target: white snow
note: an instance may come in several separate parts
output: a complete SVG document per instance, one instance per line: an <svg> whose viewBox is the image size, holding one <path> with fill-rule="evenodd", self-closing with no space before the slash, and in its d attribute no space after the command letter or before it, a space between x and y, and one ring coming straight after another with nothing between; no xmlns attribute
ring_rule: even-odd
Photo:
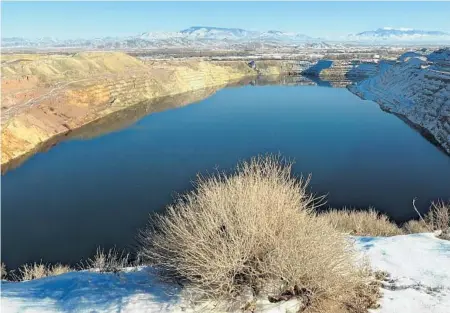
<svg viewBox="0 0 450 313"><path fill-rule="evenodd" d="M46 313L63 312L90 313L94 312L149 313L169 312L173 313L206 312L221 312L214 309L212 303L206 302L195 306L191 305L179 287L163 283L156 278L149 267L139 267L135 268L128 268L118 274L93 272L87 271L75 272L24 282L1 282L1 313ZM257 312L274 313L292 313L297 312L300 303L295 299L280 303L270 303L266 297L260 297L256 304ZM234 312L243 312L238 307Z"/></svg>
<svg viewBox="0 0 450 313"><path fill-rule="evenodd" d="M372 312L383 313L450 313L450 241L437 239L433 234L414 234L390 237L362 237L356 238L358 246L367 255L373 268L390 273L389 281L385 284L381 301L381 308Z"/></svg>
<svg viewBox="0 0 450 313"><path fill-rule="evenodd" d="M450 42L450 34L445 32L439 31L434 31L420 30L409 28L403 28L383 27L375 30L365 31L360 33L349 35L348 39L357 41L366 42L403 43L411 42L412 43L430 43L441 44L444 42Z"/></svg>
<svg viewBox="0 0 450 313"><path fill-rule="evenodd" d="M413 29L414 28L399 27L401 28L397 28L397 30L404 31L412 31ZM386 30L396 30L396 28L392 27L384 27L381 29Z"/></svg>
<svg viewBox="0 0 450 313"><path fill-rule="evenodd" d="M210 303L192 308L179 288L158 281L147 266L146 267L129 268L119 274L87 272L75 272L21 283L1 282L1 312L7 313L18 312L30 313L39 312L151 312L215 312ZM450 306L450 242L438 239L431 233L388 237L353 237L358 248L368 259L374 269L386 271L390 274L389 281L385 283L382 292L381 307L372 313L448 313ZM275 313L294 313L299 308L296 300L271 305L264 297L257 300L256 312ZM242 312L239 308L235 312Z"/></svg>
<svg viewBox="0 0 450 313"><path fill-rule="evenodd" d="M58 276L18 283L2 282L1 307L3 312L137 312L177 312L172 310L179 301L178 296L169 296L165 285L157 282L147 268L138 268L134 271L129 271L119 274L90 272L86 271L69 273Z"/></svg>

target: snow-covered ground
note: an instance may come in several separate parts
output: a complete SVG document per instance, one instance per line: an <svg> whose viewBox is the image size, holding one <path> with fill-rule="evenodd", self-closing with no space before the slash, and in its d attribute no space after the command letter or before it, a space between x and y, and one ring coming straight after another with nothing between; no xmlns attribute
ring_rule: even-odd
<svg viewBox="0 0 450 313"><path fill-rule="evenodd" d="M389 237L357 237L358 246L368 257L373 268L379 270L386 271L390 275L382 291L381 307L373 312L382 313L450 313L450 241L437 239L433 234L414 234Z"/></svg>
<svg viewBox="0 0 450 313"><path fill-rule="evenodd" d="M210 312L214 310L206 304L202 307L190 308L181 291L176 288L158 281L147 267L130 268L119 274L87 272L76 272L21 283L1 282L1 312L27 312L185 312ZM390 237L355 237L356 245L369 260L374 269L386 271L390 275L384 285L380 308L372 311L376 313L450 313L450 241L439 240L432 234L415 234ZM297 304L295 300L279 304L270 304L267 300L259 299L256 312L278 313L296 312Z"/></svg>
<svg viewBox="0 0 450 313"><path fill-rule="evenodd" d="M83 312L90 313L110 312L149 313L174 313L223 312L214 308L211 303L205 303L193 307L179 288L175 286L163 283L156 278L149 267L139 267L135 268L128 268L118 274L90 272L86 271L69 273L25 282L1 282L1 313L8 313L18 312L25 313ZM257 300L256 312L275 313L294 313L298 311L299 302L295 299L282 303L270 303L266 297ZM235 312L242 312L241 308L236 308Z"/></svg>

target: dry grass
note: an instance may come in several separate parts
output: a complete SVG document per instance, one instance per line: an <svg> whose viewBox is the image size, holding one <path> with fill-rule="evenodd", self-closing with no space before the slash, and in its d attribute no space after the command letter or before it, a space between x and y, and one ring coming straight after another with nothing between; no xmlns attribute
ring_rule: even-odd
<svg viewBox="0 0 450 313"><path fill-rule="evenodd" d="M82 263L79 265L80 269L95 270L101 272L118 272L128 265L129 254L128 254L112 249L106 252L102 249L98 248L94 257L89 259L85 264ZM16 270L18 271L11 271L10 275L13 281L27 281L51 276L55 276L74 271L75 269L59 263L54 265L42 263L43 262L37 263L24 264ZM2 279L6 277L7 272L4 264L2 263L1 267Z"/></svg>
<svg viewBox="0 0 450 313"><path fill-rule="evenodd" d="M168 207L165 214L153 216L148 227L140 235L141 249L140 254L145 262L155 267L163 277L188 286L197 301L205 299L220 301L224 300L239 301L240 296L251 290L253 295L268 294L275 300L283 294L301 298L304 310L322 312L365 312L373 302L361 300L377 296L368 285L370 278L367 270L358 259L356 252L346 236L329 225L325 219L317 218L312 204L313 198L305 191L308 180L297 180L291 177L291 166L276 158L267 157L254 159L238 166L237 171L230 175L218 175L208 178L199 178L195 190L179 198L175 204Z"/></svg>
<svg viewBox="0 0 450 313"><path fill-rule="evenodd" d="M48 270L45 264L41 263L34 263L32 264L26 264L22 266L19 270L19 271L21 275L21 281L26 281L34 279L38 279L40 278L47 277Z"/></svg>
<svg viewBox="0 0 450 313"><path fill-rule="evenodd" d="M327 221L334 228L339 231L353 235L366 236L391 236L403 234L403 231L395 223L391 222L387 216L372 209L365 211L360 211L344 209L345 210L331 210L320 214L319 217Z"/></svg>
<svg viewBox="0 0 450 313"><path fill-rule="evenodd" d="M429 225L428 227L427 223L422 220L411 220L407 222L402 226L403 231L407 234L424 233L429 232L430 230Z"/></svg>
<svg viewBox="0 0 450 313"><path fill-rule="evenodd" d="M70 267L62 264L50 265L42 263L34 263L30 264L26 264L22 266L18 269L19 274L14 276L15 280L21 281L25 281L42 278L50 276L54 276L63 274L72 271Z"/></svg>
<svg viewBox="0 0 450 313"><path fill-rule="evenodd" d="M129 265L129 254L123 252L119 252L119 251L115 249L111 249L106 252L102 248L97 248L96 253L93 258L89 259L85 268L93 270L97 270L100 272L110 272L117 273L125 267Z"/></svg>
<svg viewBox="0 0 450 313"><path fill-rule="evenodd" d="M50 269L48 273L48 276L55 276L59 275L73 271L74 270L67 265L59 264L58 262L58 264L51 266L50 265Z"/></svg>

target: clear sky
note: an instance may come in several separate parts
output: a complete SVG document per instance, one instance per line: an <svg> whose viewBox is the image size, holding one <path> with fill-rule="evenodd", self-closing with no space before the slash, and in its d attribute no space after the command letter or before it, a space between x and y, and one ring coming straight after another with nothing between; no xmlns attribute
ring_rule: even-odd
<svg viewBox="0 0 450 313"><path fill-rule="evenodd" d="M70 38L89 38L103 36L116 36L133 35L149 31L175 31L194 26L236 27L252 30L271 30L292 31L318 37L341 35L375 29L381 27L403 27L430 30L450 31L450 2L278 2L8 2L2 1L1 23L2 29L2 37L11 37L15 36L31 38L43 37Z"/></svg>

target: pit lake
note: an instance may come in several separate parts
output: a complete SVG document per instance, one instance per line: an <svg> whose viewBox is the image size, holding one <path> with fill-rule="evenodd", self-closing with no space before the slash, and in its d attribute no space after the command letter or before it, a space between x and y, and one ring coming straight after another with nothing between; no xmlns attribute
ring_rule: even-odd
<svg viewBox="0 0 450 313"><path fill-rule="evenodd" d="M450 158L444 153L397 117L382 111L376 103L362 100L344 88L333 88L317 86L248 85L223 89L215 93L207 89L203 95L195 94L131 108L85 128L70 138L45 152L37 154L17 168L6 173L2 178L1 252L3 261L9 269L33 261L74 263L93 255L97 246L132 250L138 229L145 226L150 212L163 211L165 206L173 201L175 195L191 189L197 173L205 174L232 170L238 162L259 154L274 153L295 161L294 175L312 175L310 191L319 195L327 195L325 207L347 207L365 209L372 207L387 214L398 223L416 217L412 204L413 198L417 198L416 206L425 213L431 200L450 198Z"/></svg>

